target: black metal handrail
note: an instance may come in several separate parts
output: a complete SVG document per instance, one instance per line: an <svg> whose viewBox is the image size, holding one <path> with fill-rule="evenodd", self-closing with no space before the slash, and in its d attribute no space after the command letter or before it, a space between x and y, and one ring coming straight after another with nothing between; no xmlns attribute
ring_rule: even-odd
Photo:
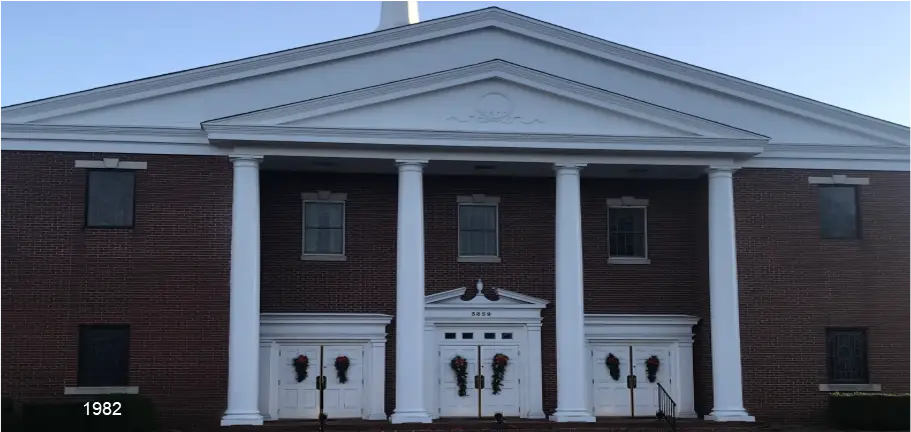
<svg viewBox="0 0 911 432"><path fill-rule="evenodd" d="M656 413L656 418L665 420L669 426L672 432L676 432L676 404L662 385L658 382L657 386L658 396L658 410Z"/></svg>

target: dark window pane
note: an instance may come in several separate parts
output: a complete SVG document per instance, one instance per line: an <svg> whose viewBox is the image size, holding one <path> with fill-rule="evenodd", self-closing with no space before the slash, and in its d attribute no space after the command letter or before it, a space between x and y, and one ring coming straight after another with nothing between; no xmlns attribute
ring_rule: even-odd
<svg viewBox="0 0 911 432"><path fill-rule="evenodd" d="M456 339L456 333L445 333L444 336L445 339Z"/></svg>
<svg viewBox="0 0 911 432"><path fill-rule="evenodd" d="M473 333L462 333L462 339L473 339Z"/></svg>
<svg viewBox="0 0 911 432"><path fill-rule="evenodd" d="M129 373L129 326L80 326L77 380L77 386L127 386Z"/></svg>
<svg viewBox="0 0 911 432"><path fill-rule="evenodd" d="M828 375L830 383L868 383L867 366L866 334L863 329L827 329L827 351Z"/></svg>
<svg viewBox="0 0 911 432"><path fill-rule="evenodd" d="M646 213L644 208L609 208L609 240L610 256L617 257L646 257Z"/></svg>
<svg viewBox="0 0 911 432"><path fill-rule="evenodd" d="M851 239L858 238L858 216L856 187L851 186L819 186L820 220L821 233L823 238Z"/></svg>
<svg viewBox="0 0 911 432"><path fill-rule="evenodd" d="M459 256L498 256L497 222L497 207L489 205L459 205Z"/></svg>
<svg viewBox="0 0 911 432"><path fill-rule="evenodd" d="M103 170L88 171L86 205L86 227L132 227L134 220L134 197L135 173L131 171Z"/></svg>
<svg viewBox="0 0 911 432"><path fill-rule="evenodd" d="M513 339L513 334L511 333L502 333L501 336L502 339Z"/></svg>
<svg viewBox="0 0 911 432"><path fill-rule="evenodd" d="M305 202L304 207L304 254L344 254L344 203Z"/></svg>
<svg viewBox="0 0 911 432"><path fill-rule="evenodd" d="M484 333L484 339L496 339L496 333Z"/></svg>

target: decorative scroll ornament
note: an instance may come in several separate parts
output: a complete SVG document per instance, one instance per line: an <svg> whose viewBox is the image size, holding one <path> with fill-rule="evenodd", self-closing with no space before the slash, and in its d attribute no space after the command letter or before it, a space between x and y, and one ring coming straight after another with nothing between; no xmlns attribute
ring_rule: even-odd
<svg viewBox="0 0 911 432"><path fill-rule="evenodd" d="M514 109L513 103L505 95L498 93L488 93L479 99L474 114L463 117L451 116L446 119L464 123L474 122L477 123L491 123L510 124L519 123L528 125L538 123L545 123L539 119L513 115Z"/></svg>

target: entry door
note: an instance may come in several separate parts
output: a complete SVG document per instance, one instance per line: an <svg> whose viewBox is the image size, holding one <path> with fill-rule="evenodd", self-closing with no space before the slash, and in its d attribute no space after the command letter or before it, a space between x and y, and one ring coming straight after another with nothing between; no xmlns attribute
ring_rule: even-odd
<svg viewBox="0 0 911 432"><path fill-rule="evenodd" d="M627 376L631 374L630 352L629 345L599 345L592 348L593 406L594 416L630 416L632 411L630 390L627 386ZM616 381L612 378L606 364L606 359L611 355L618 358L620 375Z"/></svg>
<svg viewBox="0 0 911 432"><path fill-rule="evenodd" d="M480 346L480 353L481 375L483 385L480 398L480 417L493 417L497 412L507 417L518 417L520 413L520 387L519 372L523 369L518 353L518 348L514 346ZM493 381L494 375L493 360L496 354L506 355L509 359L499 394L493 394Z"/></svg>
<svg viewBox="0 0 911 432"><path fill-rule="evenodd" d="M592 344L592 392L593 410L596 416L647 417L654 417L658 409L658 386L659 382L669 392L671 380L671 351L667 345L659 344ZM652 356L658 357L660 363L654 384L648 381L646 361ZM610 375L606 360L611 353L619 359L620 378L615 381Z"/></svg>
<svg viewBox="0 0 911 432"><path fill-rule="evenodd" d="M282 419L318 419L321 410L331 418L361 418L363 403L363 349L359 346L310 346L282 345L279 351L278 415ZM307 356L309 361L306 378L298 383L294 362L299 355ZM346 383L341 383L335 366L336 358L343 355L349 358ZM320 376L324 378L325 388L319 385Z"/></svg>
<svg viewBox="0 0 911 432"><path fill-rule="evenodd" d="M478 366L479 350L477 346L440 346L439 367L441 372L440 387L440 417L477 417L479 412L479 390L476 386L479 370ZM456 374L451 367L451 362L457 355L467 360L466 396L459 396L459 388Z"/></svg>
<svg viewBox="0 0 911 432"><path fill-rule="evenodd" d="M633 392L633 398L634 416L639 417L654 417L658 409L658 386L659 382L669 392L670 369L671 365L670 351L666 346L658 345L633 345L632 350L632 358L633 373L637 378L637 385ZM654 383L650 383L647 378L646 361L651 356L658 357L660 364Z"/></svg>
<svg viewBox="0 0 911 432"><path fill-rule="evenodd" d="M323 409L330 419L347 418L362 418L363 384L363 348L359 346L323 346L323 375L327 377L326 387L323 391L324 404ZM349 361L349 367L346 374L347 380L342 384L335 366L336 359L341 356L346 356Z"/></svg>
<svg viewBox="0 0 911 432"><path fill-rule="evenodd" d="M296 346L282 345L278 358L279 375L278 394L278 414L280 418L299 419L314 419L318 418L320 406L319 390L317 384L321 369L321 346ZM307 357L309 361L307 377L301 382L297 382L297 376L294 366L294 361L300 354Z"/></svg>

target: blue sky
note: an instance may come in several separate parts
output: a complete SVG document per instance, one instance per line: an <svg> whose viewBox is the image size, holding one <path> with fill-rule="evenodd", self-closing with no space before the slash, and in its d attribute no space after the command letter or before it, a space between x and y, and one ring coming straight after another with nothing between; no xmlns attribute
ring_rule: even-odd
<svg viewBox="0 0 911 432"><path fill-rule="evenodd" d="M497 6L585 33L905 125L911 124L911 48L909 22L910 2L420 2L422 21L491 6ZM374 31L379 19L380 2L291 2L5 2L2 7L2 93L2 106L96 87Z"/></svg>

